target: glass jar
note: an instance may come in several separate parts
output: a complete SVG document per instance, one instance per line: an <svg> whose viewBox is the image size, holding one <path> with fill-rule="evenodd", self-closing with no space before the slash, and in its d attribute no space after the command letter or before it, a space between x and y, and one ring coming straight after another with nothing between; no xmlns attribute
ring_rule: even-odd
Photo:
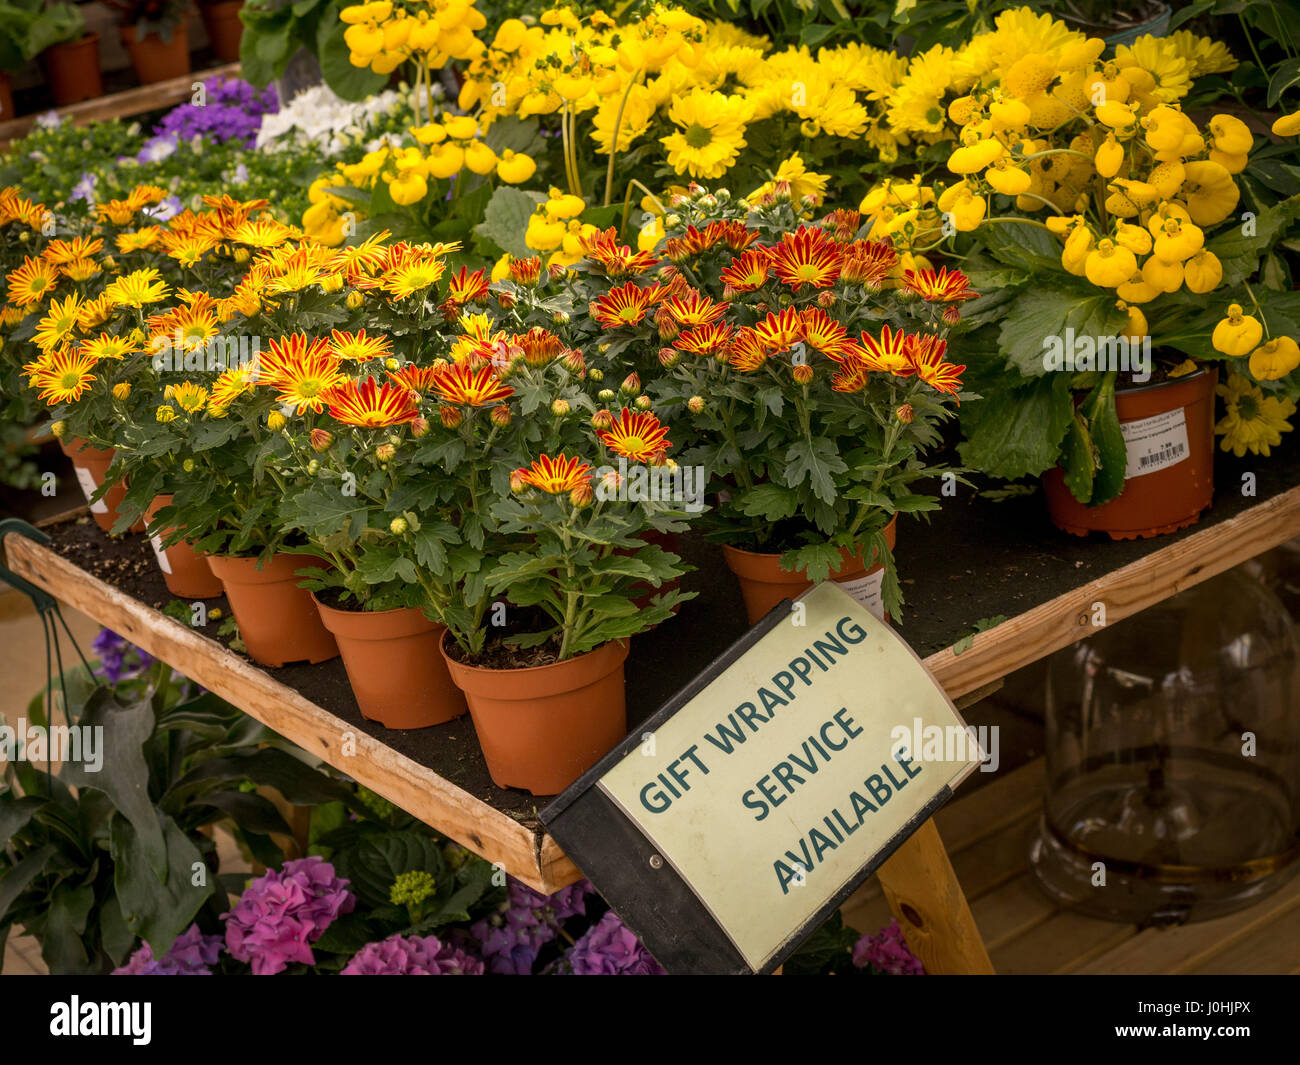
<svg viewBox="0 0 1300 1065"><path fill-rule="evenodd" d="M1210 919L1243 908L1280 887L1300 866L1300 696L1295 627L1278 597L1240 568L1198 585L1051 657L1048 665L1046 714L1047 786L1043 815L1029 855L1038 882L1062 905L1098 917L1147 925Z"/></svg>

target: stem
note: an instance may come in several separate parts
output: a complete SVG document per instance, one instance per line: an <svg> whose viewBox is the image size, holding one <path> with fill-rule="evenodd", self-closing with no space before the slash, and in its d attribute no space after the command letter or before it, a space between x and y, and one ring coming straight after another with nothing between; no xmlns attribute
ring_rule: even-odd
<svg viewBox="0 0 1300 1065"><path fill-rule="evenodd" d="M621 125L625 107L631 90L639 79L641 71L637 70L632 74L620 100L616 115L610 147L607 169L605 191L603 205L607 207L611 204L615 164L617 156L619 139L621 132Z"/></svg>

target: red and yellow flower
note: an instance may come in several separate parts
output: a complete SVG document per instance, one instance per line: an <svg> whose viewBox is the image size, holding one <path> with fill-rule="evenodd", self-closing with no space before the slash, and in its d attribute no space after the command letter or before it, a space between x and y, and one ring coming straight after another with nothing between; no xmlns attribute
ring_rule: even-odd
<svg viewBox="0 0 1300 1065"><path fill-rule="evenodd" d="M394 426L412 421L418 416L418 408L413 398L410 386L403 384L378 384L374 378L368 377L361 382L351 381L328 390L323 397L331 417L343 424L369 428L380 428Z"/></svg>
<svg viewBox="0 0 1300 1065"><path fill-rule="evenodd" d="M638 462L648 462L673 445L668 439L668 430L653 413L646 411L632 411L624 407L610 426L596 433L597 438L616 454Z"/></svg>
<svg viewBox="0 0 1300 1065"><path fill-rule="evenodd" d="M492 366L483 366L473 370L467 362L459 362L441 370L432 385L440 399L449 404L477 407L492 405L502 402L513 394L513 390L501 381Z"/></svg>
<svg viewBox="0 0 1300 1065"><path fill-rule="evenodd" d="M637 325L644 319L649 309L664 297L664 287L656 283L644 288L632 281L610 290L591 303L589 309L593 318L607 329Z"/></svg>
<svg viewBox="0 0 1300 1065"><path fill-rule="evenodd" d="M553 458L543 454L531 466L517 469L511 477L512 486L533 487L552 495L566 494L591 483L590 466L576 457L567 457L563 453Z"/></svg>
<svg viewBox="0 0 1300 1065"><path fill-rule="evenodd" d="M288 337L270 340L268 352L262 354L259 384L276 389L278 402L294 406L299 416L309 409L319 413L324 406L323 393L346 382L348 377L340 370L340 359L330 348L330 342L323 338L309 338L299 333Z"/></svg>
<svg viewBox="0 0 1300 1065"><path fill-rule="evenodd" d="M801 226L797 232L784 234L780 243L771 249L770 256L773 271L777 278L797 292L805 285L817 288L830 287L839 277L843 254L841 247L823 229Z"/></svg>

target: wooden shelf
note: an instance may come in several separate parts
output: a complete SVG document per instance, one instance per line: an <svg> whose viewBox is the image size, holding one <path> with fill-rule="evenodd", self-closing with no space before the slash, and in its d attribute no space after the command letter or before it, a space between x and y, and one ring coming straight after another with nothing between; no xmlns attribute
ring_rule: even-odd
<svg viewBox="0 0 1300 1065"><path fill-rule="evenodd" d="M56 114L76 125L84 125L91 122L131 116L181 103L192 95L195 83L217 76L239 76L240 64L236 62L191 73L57 109ZM0 146L23 137L33 128L39 115L31 114L0 123Z"/></svg>
<svg viewBox="0 0 1300 1065"><path fill-rule="evenodd" d="M337 661L327 696L314 701L300 691L302 677L328 667L296 666L269 672L90 573L56 551L11 533L3 543L10 568L174 667L312 753L540 891L552 892L579 878L581 874L536 822L535 811L547 800L491 789L477 794L435 771L419 747L419 733L392 733L359 718ZM1175 537L1122 546L1139 555L1134 561L1056 594L978 635L962 654L949 646L929 654L924 662L954 699L982 694L1008 674L1093 633L1094 604L1104 604L1109 625L1300 535L1300 487L1291 487L1229 516ZM711 603L702 596L678 617L642 639L649 654L659 687L652 687L650 673L629 674L629 712L633 727L703 665L728 643L737 624L721 599ZM664 647L692 645L695 660L665 658ZM961 618L947 620L950 640L961 628ZM725 595L736 597L728 582L715 577L704 586L728 585ZM1087 544L1101 553L1121 545ZM718 569L704 560L696 562L702 572ZM1061 562L1071 572L1079 563Z"/></svg>

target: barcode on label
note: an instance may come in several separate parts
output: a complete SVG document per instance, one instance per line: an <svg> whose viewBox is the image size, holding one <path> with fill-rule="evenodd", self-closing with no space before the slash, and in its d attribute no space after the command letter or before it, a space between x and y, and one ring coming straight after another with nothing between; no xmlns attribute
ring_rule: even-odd
<svg viewBox="0 0 1300 1065"><path fill-rule="evenodd" d="M1189 457L1189 445L1184 407L1142 419L1122 423L1121 430L1125 441L1127 456L1125 477L1129 479L1156 472L1178 464Z"/></svg>

